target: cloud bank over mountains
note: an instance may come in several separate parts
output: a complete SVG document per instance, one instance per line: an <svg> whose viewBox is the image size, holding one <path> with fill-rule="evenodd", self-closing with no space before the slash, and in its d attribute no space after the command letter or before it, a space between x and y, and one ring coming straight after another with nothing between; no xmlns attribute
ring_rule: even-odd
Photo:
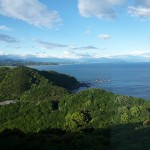
<svg viewBox="0 0 150 150"><path fill-rule="evenodd" d="M69 62L86 63L116 63L133 62L149 62L150 57L150 53L145 53L146 57L141 55L141 56L130 55L126 55L106 57L98 57L100 58L93 57L91 57L95 55L93 54L84 54L80 55L78 54L72 53L70 57L70 51L67 52L67 50L65 54L63 57L56 57L52 56L46 57L42 57L41 55L31 54L22 55L18 54L0 54L0 60L23 60L30 61L47 62Z"/></svg>
<svg viewBox="0 0 150 150"><path fill-rule="evenodd" d="M79 13L84 17L96 17L100 19L115 19L117 15L116 7L124 7L130 15L133 16L139 17L148 18L150 17L150 0L130 0L133 4L131 5L127 5L127 4L129 1L129 0L103 0L105 1L99 0L78 0L78 5ZM125 8L126 7L128 8Z"/></svg>

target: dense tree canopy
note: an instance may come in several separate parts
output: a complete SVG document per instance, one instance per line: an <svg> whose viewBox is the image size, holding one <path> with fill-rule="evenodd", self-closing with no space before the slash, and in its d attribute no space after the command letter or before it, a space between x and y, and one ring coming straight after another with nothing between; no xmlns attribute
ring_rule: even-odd
<svg viewBox="0 0 150 150"><path fill-rule="evenodd" d="M30 149L45 150L54 149L75 150L79 149L92 150L111 150L109 149L118 150L139 150L144 149L149 150L150 144L150 139L149 135L150 129L150 115L149 111L150 107L150 102L143 99L119 95L99 89L90 89L73 94L70 93L67 89L78 86L79 83L75 78L53 72L42 72L26 67L18 67L16 68L0 68L1 79L0 86L0 100L17 99L16 103L2 106L0 104L0 145L1 149L22 149L26 150ZM64 80L64 86L63 83L63 78ZM71 86L71 81L73 85Z"/></svg>
<svg viewBox="0 0 150 150"><path fill-rule="evenodd" d="M19 67L11 68L11 69L4 67L6 68L0 68L0 101L5 100L12 100L17 99L25 92L29 90L31 90L32 92L36 90L33 89L36 88L38 89L43 86L43 89L47 84L49 90L51 85L51 88L54 92L54 87L52 87L52 85L54 85L59 86L68 90L70 90L78 87L79 86L79 82L73 77L72 77L54 72L39 71L37 70L22 66ZM63 92L61 88L56 88L57 89L57 93L59 93ZM58 92L58 89L60 89L60 92ZM43 91L42 89L41 93ZM29 93L31 91L27 92Z"/></svg>

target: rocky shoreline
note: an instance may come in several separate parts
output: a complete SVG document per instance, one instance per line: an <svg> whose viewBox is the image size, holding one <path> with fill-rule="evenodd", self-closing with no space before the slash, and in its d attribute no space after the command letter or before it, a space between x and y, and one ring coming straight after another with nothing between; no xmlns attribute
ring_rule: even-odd
<svg viewBox="0 0 150 150"><path fill-rule="evenodd" d="M79 89L81 87L87 87L87 88L91 86L91 83L86 82L88 83L82 82L81 81Z"/></svg>
<svg viewBox="0 0 150 150"><path fill-rule="evenodd" d="M79 86L69 92L71 92L73 94L86 89L90 87L91 85L91 83L87 82L80 82Z"/></svg>

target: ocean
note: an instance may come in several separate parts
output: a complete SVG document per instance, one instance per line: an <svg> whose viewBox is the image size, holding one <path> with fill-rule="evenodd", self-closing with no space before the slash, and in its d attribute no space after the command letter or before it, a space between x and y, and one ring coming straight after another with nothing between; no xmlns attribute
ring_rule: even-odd
<svg viewBox="0 0 150 150"><path fill-rule="evenodd" d="M99 88L118 94L137 97L142 98L149 100L150 100L150 63L100 63L93 63L89 64L72 64L66 65L46 66L36 66L32 67L35 68L39 70L51 70L55 71L76 77L77 80L81 82L90 83L90 87L95 88ZM86 88L81 88L78 90L82 90Z"/></svg>

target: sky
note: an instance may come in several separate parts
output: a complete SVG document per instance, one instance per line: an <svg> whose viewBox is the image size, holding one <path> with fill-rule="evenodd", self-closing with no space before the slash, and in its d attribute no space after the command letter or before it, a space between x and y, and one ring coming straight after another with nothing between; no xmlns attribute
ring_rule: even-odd
<svg viewBox="0 0 150 150"><path fill-rule="evenodd" d="M0 56L7 56L11 55L23 58L31 57L44 58L82 59L91 58L100 58L104 57L109 58L136 57L150 58L150 0L0 0Z"/></svg>

